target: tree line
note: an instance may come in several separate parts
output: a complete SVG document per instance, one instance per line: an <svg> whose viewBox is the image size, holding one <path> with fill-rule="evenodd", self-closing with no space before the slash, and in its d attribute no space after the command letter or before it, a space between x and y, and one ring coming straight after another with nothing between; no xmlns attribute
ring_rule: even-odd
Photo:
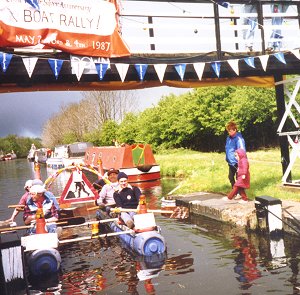
<svg viewBox="0 0 300 295"><path fill-rule="evenodd" d="M225 126L228 121L233 120L237 123L247 143L247 149L253 150L265 147L273 147L278 145L277 124L277 112L275 94L275 90L270 88L223 86L196 88L179 96L172 94L162 97L157 105L138 112L138 101L134 91L105 91L83 92L84 98L78 103L74 103L63 107L44 124L41 138L43 146L51 148L57 145L83 141L91 142L96 146L113 145L114 140L123 143L145 142L151 144L154 150L177 148L183 148L201 151L223 151L226 135ZM2 143L3 139L0 139L0 149L6 150ZM28 152L30 145L24 144ZM13 135L9 140L5 140L6 144L12 140ZM10 145L15 151L20 149Z"/></svg>
<svg viewBox="0 0 300 295"><path fill-rule="evenodd" d="M45 124L42 136L43 145L52 146L59 144L80 141L88 141L97 146L113 144L114 139L121 143L147 142L151 144L154 150L174 148L185 148L200 151L223 151L226 134L225 126L228 121L233 120L237 123L247 143L247 148L251 150L263 147L278 146L278 138L276 131L277 109L274 89L251 87L218 86L198 88L177 96L173 94L162 97L157 105L138 112L136 107L137 99L134 94L127 91L89 92L84 93L85 99L78 103L65 107Z"/></svg>
<svg viewBox="0 0 300 295"><path fill-rule="evenodd" d="M40 138L19 137L16 135L10 134L12 135L5 136L7 137L0 138L0 154L5 154L9 153L12 151L16 152L17 157L22 158L27 157L29 151L31 147L31 144L34 143L37 148L41 148L42 146L42 142Z"/></svg>

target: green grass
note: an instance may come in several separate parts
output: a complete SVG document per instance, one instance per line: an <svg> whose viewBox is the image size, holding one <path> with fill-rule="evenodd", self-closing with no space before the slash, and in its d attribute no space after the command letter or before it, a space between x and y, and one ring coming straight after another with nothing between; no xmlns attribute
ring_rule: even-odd
<svg viewBox="0 0 300 295"><path fill-rule="evenodd" d="M182 149L165 151L155 155L156 160L160 166L162 177L174 177L182 179L180 188L176 190L176 194L183 194L201 191L206 192L214 192L226 195L231 189L228 178L228 166L225 160L225 153L205 153ZM283 174L282 169L280 151L279 149L267 149L247 153L250 165L250 170L251 178L250 189L246 190L248 197L253 200L257 196L265 195L281 199L300 201L300 189L293 189L282 186L282 178ZM292 169L292 174L293 180L300 179L300 165L297 161Z"/></svg>

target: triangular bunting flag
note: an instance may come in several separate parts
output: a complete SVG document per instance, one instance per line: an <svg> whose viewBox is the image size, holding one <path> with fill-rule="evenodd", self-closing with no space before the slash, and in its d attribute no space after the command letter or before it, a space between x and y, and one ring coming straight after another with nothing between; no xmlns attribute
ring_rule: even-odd
<svg viewBox="0 0 300 295"><path fill-rule="evenodd" d="M266 71L267 64L269 59L269 55L261 55L263 56L259 56L259 57L263 70Z"/></svg>
<svg viewBox="0 0 300 295"><path fill-rule="evenodd" d="M285 57L284 59L284 54L282 52L278 52L273 55L282 63L286 64Z"/></svg>
<svg viewBox="0 0 300 295"><path fill-rule="evenodd" d="M135 64L135 68L138 73L140 81L143 81L148 65L146 64Z"/></svg>
<svg viewBox="0 0 300 295"><path fill-rule="evenodd" d="M219 62L215 62L211 64L211 68L212 67L214 71L218 78L220 75L220 71L221 63Z"/></svg>
<svg viewBox="0 0 300 295"><path fill-rule="evenodd" d="M104 77L109 65L108 63L95 63L95 66L100 80L103 80Z"/></svg>
<svg viewBox="0 0 300 295"><path fill-rule="evenodd" d="M154 67L158 76L159 79L161 83L162 83L164 76L167 65L168 64L155 64Z"/></svg>
<svg viewBox="0 0 300 295"><path fill-rule="evenodd" d="M37 57L23 57L22 59L26 69L29 76L30 77L31 77L35 67L36 63L38 59Z"/></svg>
<svg viewBox="0 0 300 295"><path fill-rule="evenodd" d="M26 1L24 2L29 4L34 8L38 10L40 10L38 2L38 0L24 0Z"/></svg>
<svg viewBox="0 0 300 295"><path fill-rule="evenodd" d="M5 73L8 68L13 55L11 54L0 52L0 60L2 71Z"/></svg>
<svg viewBox="0 0 300 295"><path fill-rule="evenodd" d="M174 66L182 81L183 81L186 67L186 64L178 64L174 65Z"/></svg>
<svg viewBox="0 0 300 295"><path fill-rule="evenodd" d="M246 57L248 58L244 58L244 60L248 66L253 67L251 68L255 68L254 61L254 57Z"/></svg>
<svg viewBox="0 0 300 295"><path fill-rule="evenodd" d="M80 80L86 65L86 62L80 59L79 59L72 57L71 62L72 72L74 72L75 73L78 80L78 81Z"/></svg>
<svg viewBox="0 0 300 295"><path fill-rule="evenodd" d="M115 64L116 67L120 76L122 82L124 82L129 66L129 64Z"/></svg>
<svg viewBox="0 0 300 295"><path fill-rule="evenodd" d="M233 59L231 60L227 60L228 63L237 75L239 76L239 60L237 59Z"/></svg>
<svg viewBox="0 0 300 295"><path fill-rule="evenodd" d="M300 56L299 49L295 49L295 50L290 51L295 55L297 59L300 59Z"/></svg>
<svg viewBox="0 0 300 295"><path fill-rule="evenodd" d="M193 65L197 75L200 81L201 79L202 81L202 78L205 66L205 63L194 63Z"/></svg>
<svg viewBox="0 0 300 295"><path fill-rule="evenodd" d="M225 8L228 8L229 6L229 2L221 1L217 1L217 4Z"/></svg>
<svg viewBox="0 0 300 295"><path fill-rule="evenodd" d="M61 69L62 68L63 60L52 59L48 59L48 61L52 70L54 74L56 79L57 79Z"/></svg>

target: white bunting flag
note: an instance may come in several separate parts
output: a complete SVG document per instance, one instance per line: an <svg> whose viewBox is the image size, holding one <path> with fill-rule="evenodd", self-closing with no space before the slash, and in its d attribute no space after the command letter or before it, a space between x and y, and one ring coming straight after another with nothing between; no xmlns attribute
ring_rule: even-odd
<svg viewBox="0 0 300 295"><path fill-rule="evenodd" d="M167 64L155 64L154 67L155 69L159 79L161 83L162 83L162 82L164 78L165 71L167 66Z"/></svg>
<svg viewBox="0 0 300 295"><path fill-rule="evenodd" d="M237 75L239 76L239 60L237 59L233 59L231 60L227 60L228 63Z"/></svg>
<svg viewBox="0 0 300 295"><path fill-rule="evenodd" d="M115 65L120 76L122 82L124 82L129 66L129 64L124 64L118 63L120 64L115 64Z"/></svg>
<svg viewBox="0 0 300 295"><path fill-rule="evenodd" d="M72 56L71 63L72 73L75 73L78 81L80 81L82 75L86 65L86 61L80 59L76 57Z"/></svg>
<svg viewBox="0 0 300 295"><path fill-rule="evenodd" d="M295 55L297 59L300 59L300 56L299 49L295 49L295 50L290 51Z"/></svg>
<svg viewBox="0 0 300 295"><path fill-rule="evenodd" d="M31 77L33 72L37 61L38 61L38 58L36 57L23 57L22 59L28 74L31 79Z"/></svg>
<svg viewBox="0 0 300 295"><path fill-rule="evenodd" d="M193 65L196 73L200 81L201 79L202 81L202 78L205 66L205 63L194 63Z"/></svg>
<svg viewBox="0 0 300 295"><path fill-rule="evenodd" d="M263 56L259 56L259 57L263 70L266 71L267 63L268 63L269 55L261 55Z"/></svg>

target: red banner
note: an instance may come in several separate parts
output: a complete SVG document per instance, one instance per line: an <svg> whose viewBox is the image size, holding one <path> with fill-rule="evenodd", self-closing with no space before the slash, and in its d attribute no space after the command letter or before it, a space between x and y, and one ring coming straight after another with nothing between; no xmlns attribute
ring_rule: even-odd
<svg viewBox="0 0 300 295"><path fill-rule="evenodd" d="M39 0L39 9L34 8L23 0L0 0L1 13L0 18L0 47L22 47L35 46L39 48L52 48L78 55L105 57L118 57L130 55L129 49L123 41L119 33L116 18L116 5L107 1L95 0L86 1L82 0L47 0Z"/></svg>

